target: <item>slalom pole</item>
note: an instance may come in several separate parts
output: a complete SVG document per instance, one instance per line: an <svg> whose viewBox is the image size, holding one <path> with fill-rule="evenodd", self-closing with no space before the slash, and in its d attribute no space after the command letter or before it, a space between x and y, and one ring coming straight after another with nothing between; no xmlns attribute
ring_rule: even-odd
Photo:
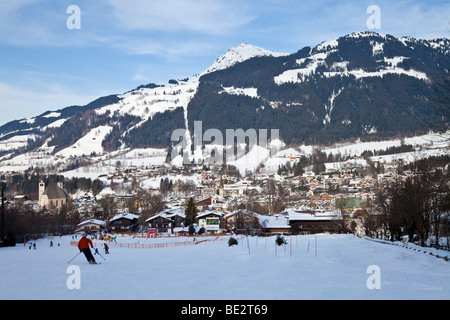
<svg viewBox="0 0 450 320"><path fill-rule="evenodd" d="M69 263L77 257L81 252L81 250L78 254L69 261L67 262Z"/></svg>
<svg viewBox="0 0 450 320"><path fill-rule="evenodd" d="M315 236L315 257L317 257L317 236Z"/></svg>
<svg viewBox="0 0 450 320"><path fill-rule="evenodd" d="M292 257L292 234L290 237L290 257Z"/></svg>

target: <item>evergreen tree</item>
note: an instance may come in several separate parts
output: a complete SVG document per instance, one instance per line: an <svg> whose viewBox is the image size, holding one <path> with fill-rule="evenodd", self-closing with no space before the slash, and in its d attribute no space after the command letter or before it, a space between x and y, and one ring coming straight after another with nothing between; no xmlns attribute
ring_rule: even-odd
<svg viewBox="0 0 450 320"><path fill-rule="evenodd" d="M100 193L102 191L103 187L103 182L101 180L97 179L95 179L92 183L92 192L94 196L94 197Z"/></svg>
<svg viewBox="0 0 450 320"><path fill-rule="evenodd" d="M185 212L186 217L184 222L185 226L189 226L193 224L197 215L198 211L197 207L196 207L194 199L191 197L187 203L186 205Z"/></svg>

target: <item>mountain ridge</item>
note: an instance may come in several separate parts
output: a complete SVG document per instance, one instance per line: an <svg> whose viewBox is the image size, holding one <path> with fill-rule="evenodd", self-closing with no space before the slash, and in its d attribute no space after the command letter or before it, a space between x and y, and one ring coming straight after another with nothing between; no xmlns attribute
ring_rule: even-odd
<svg viewBox="0 0 450 320"><path fill-rule="evenodd" d="M438 62L449 53L450 41L447 37L428 40L407 37L397 38L393 36L371 32L355 32L348 35L322 42L313 48L306 47L292 54L272 51L244 43L230 49L203 72L183 80L170 81L166 84L147 84L122 94L102 97L85 106L74 106L46 112L30 119L15 120L0 127L0 149L5 154L18 149L5 146L11 138L28 137L19 147L22 151L29 151L44 145L55 147L51 152L56 152L67 148L97 127L108 126L112 128L102 141L103 151L110 152L122 148L171 147L170 133L177 128L187 128L192 133L193 121L202 121L204 130L216 128L222 131L229 128L280 129L282 138L286 144L334 142L350 138L363 138L368 139L414 133L420 130L420 125L413 122L418 115L432 121L435 117L427 106L429 97L440 74ZM60 138L64 133L72 138L66 141Z"/></svg>

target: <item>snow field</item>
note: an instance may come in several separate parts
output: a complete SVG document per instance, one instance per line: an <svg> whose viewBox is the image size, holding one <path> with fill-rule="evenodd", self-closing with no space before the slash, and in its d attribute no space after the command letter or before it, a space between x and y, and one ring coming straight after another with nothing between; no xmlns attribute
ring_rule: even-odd
<svg viewBox="0 0 450 320"><path fill-rule="evenodd" d="M137 299L160 300L282 300L323 299L450 299L450 266L448 262L429 255L400 247L377 243L349 235L334 235L320 234L316 235L285 237L288 242L287 246L275 247L275 238L248 237L240 239L238 246L228 247L227 237L217 241L208 241L192 245L147 249L110 246L110 255L105 255L103 249L98 250L106 260L95 254L100 265L89 265L81 253L69 265L68 261L78 253L78 248L70 246L71 236L52 239L54 247L50 248L48 240L37 240L37 251L19 244L15 248L0 248L0 299L49 299L62 300L97 299L112 300ZM118 237L118 243L140 243L144 244L182 241L186 238L131 239ZM79 266L81 289L68 289L67 282L73 271L67 271L70 266ZM369 266L379 266L380 289L369 290L367 282L373 274L367 272Z"/></svg>

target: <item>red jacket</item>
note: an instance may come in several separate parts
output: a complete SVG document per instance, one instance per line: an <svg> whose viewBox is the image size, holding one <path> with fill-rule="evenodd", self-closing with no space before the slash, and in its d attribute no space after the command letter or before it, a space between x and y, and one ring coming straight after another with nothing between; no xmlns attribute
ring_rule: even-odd
<svg viewBox="0 0 450 320"><path fill-rule="evenodd" d="M93 244L92 241L84 236L83 236L78 243L78 247L80 250L84 249L89 248L89 246L93 248Z"/></svg>

